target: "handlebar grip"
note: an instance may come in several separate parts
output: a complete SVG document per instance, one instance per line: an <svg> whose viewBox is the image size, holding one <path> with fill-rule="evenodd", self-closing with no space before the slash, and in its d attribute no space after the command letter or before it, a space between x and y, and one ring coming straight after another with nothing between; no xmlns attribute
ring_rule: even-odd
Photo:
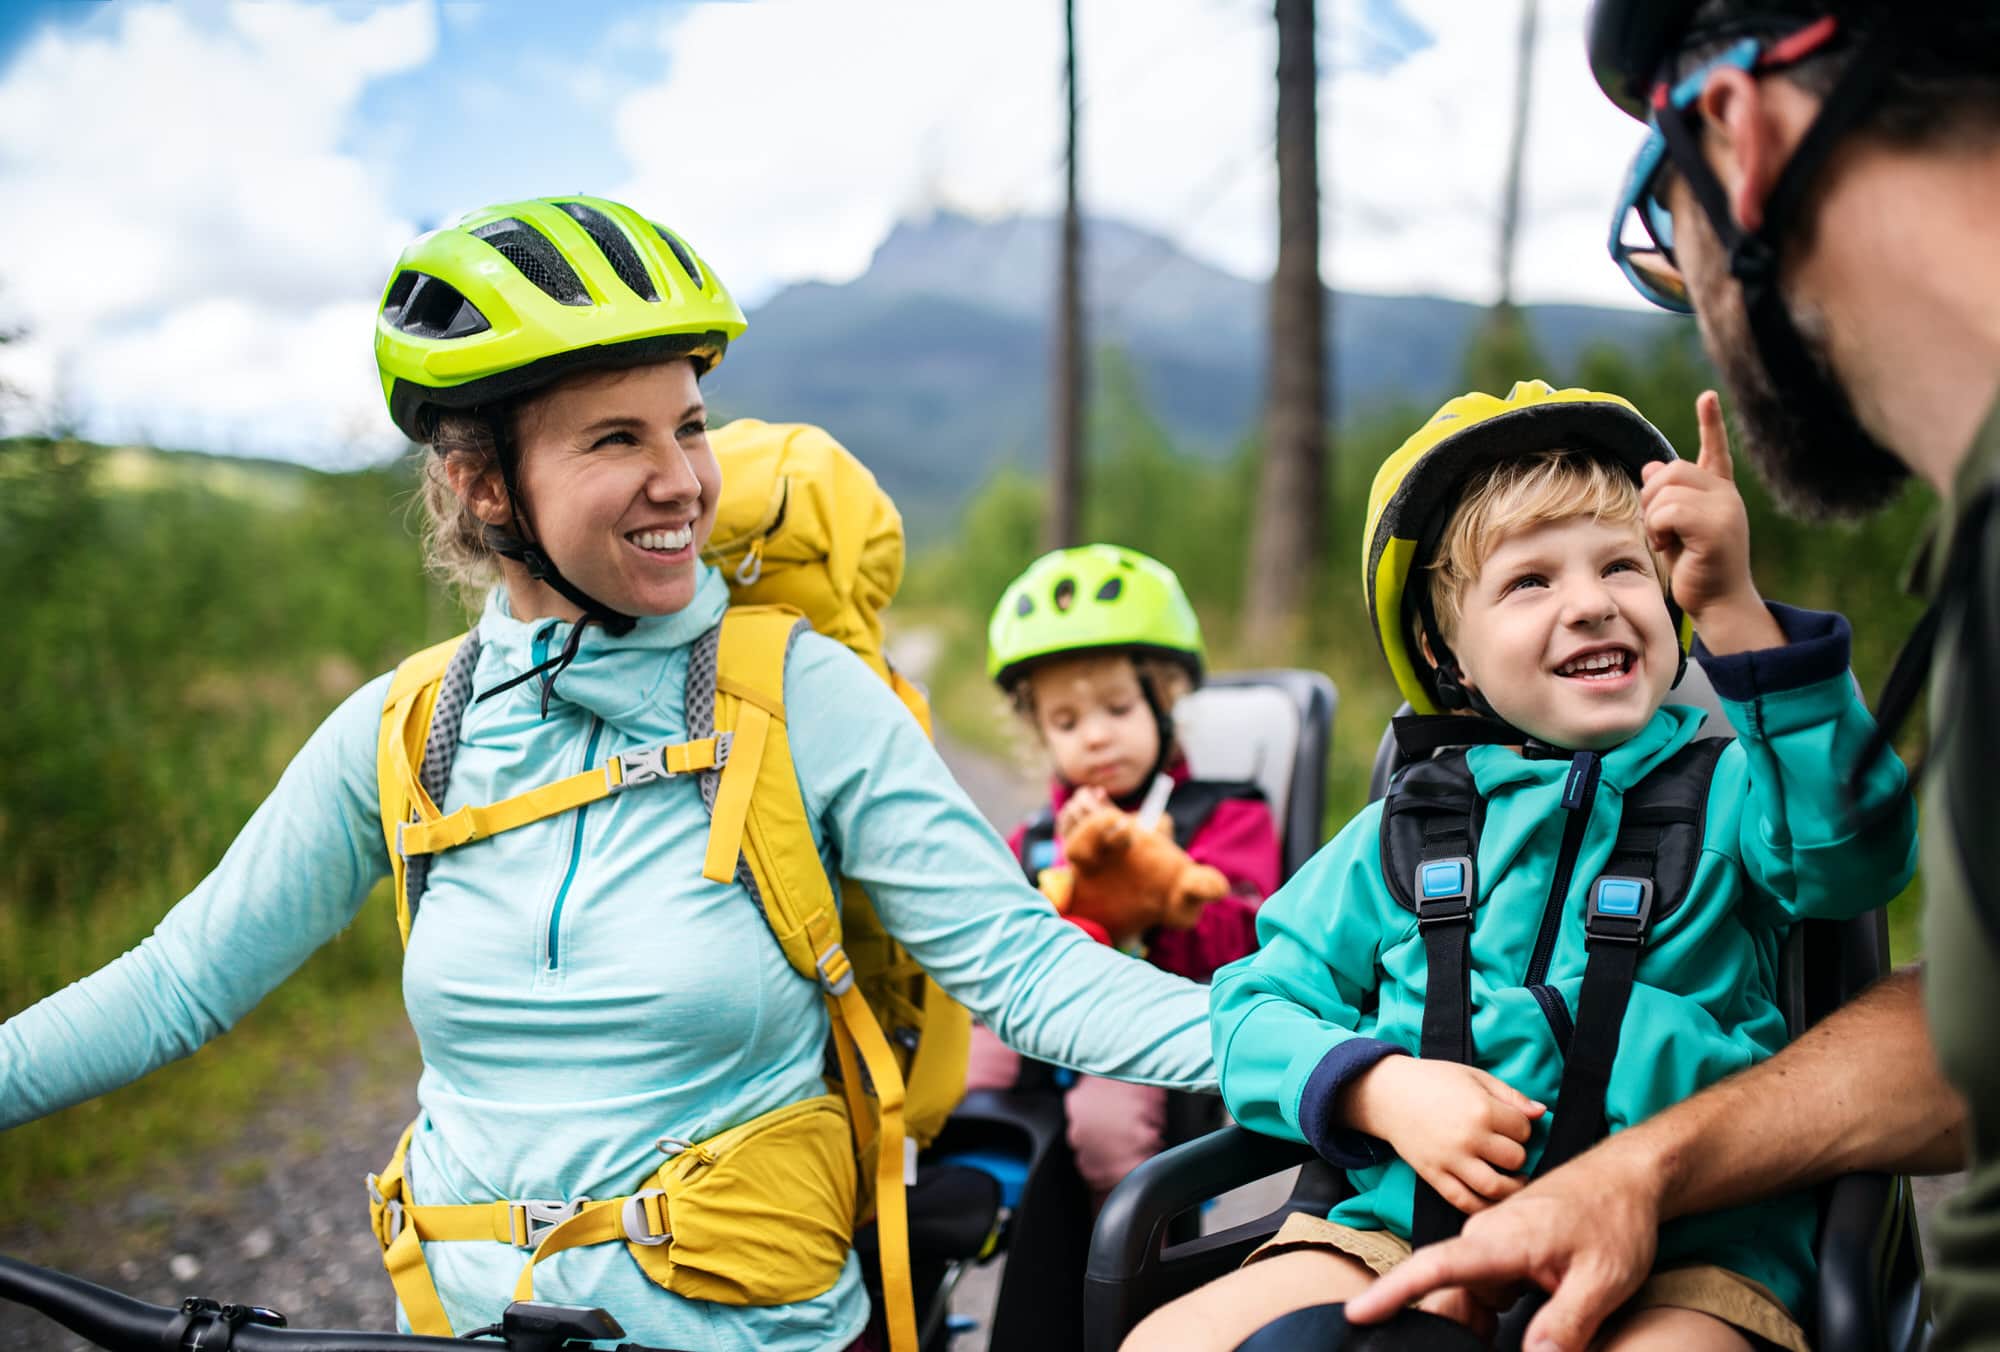
<svg viewBox="0 0 2000 1352"><path fill-rule="evenodd" d="M125 1352L177 1352L178 1332L185 1322L179 1311L156 1306L77 1278L0 1255L0 1296L34 1308L79 1335L103 1347Z"/></svg>
<svg viewBox="0 0 2000 1352"><path fill-rule="evenodd" d="M182 1352L184 1339L199 1328L201 1346L241 1352L463 1352L469 1344L457 1339L403 1333L279 1328L256 1323L241 1323L231 1329L228 1313L211 1302L193 1302L181 1310L154 1305L70 1275L0 1255L0 1301L12 1301L36 1310L110 1352ZM509 1345L548 1348L554 1345L544 1337L474 1345L507 1352ZM623 1342L615 1352L672 1352ZM584 1349L589 1344L558 1339L560 1346Z"/></svg>
<svg viewBox="0 0 2000 1352"><path fill-rule="evenodd" d="M230 1346L231 1352L440 1352L444 1349L490 1348L497 1352L506 1352L505 1344L499 1342L467 1343L460 1340L400 1333L276 1328L246 1323L236 1330Z"/></svg>
<svg viewBox="0 0 2000 1352"><path fill-rule="evenodd" d="M181 1342L193 1323L184 1311L154 1305L66 1274L0 1255L0 1297L34 1308L84 1338L112 1352L181 1352ZM257 1324L242 1324L226 1342L232 1352L437 1352L466 1346L453 1339L385 1332L281 1329ZM203 1313L193 1318L205 1321L214 1317ZM208 1340L211 1347L222 1340Z"/></svg>

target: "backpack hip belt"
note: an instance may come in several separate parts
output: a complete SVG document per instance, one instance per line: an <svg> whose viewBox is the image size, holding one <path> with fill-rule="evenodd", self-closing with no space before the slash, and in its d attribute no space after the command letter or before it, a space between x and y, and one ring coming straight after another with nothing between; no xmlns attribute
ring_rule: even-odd
<svg viewBox="0 0 2000 1352"><path fill-rule="evenodd" d="M530 1251L511 1298L534 1299L534 1266L558 1251L621 1241L653 1282L681 1296L736 1305L777 1305L810 1299L832 1288L842 1273L851 1244L857 1192L847 1106L839 1095L829 1094L782 1106L701 1142L660 1141L669 1158L629 1195L602 1199L502 1200L484 1203L424 1205L411 1201L407 1154L416 1123L405 1130L382 1173L368 1175L370 1222L401 1305L414 1330L449 1335L451 1328L420 1248L426 1242L491 1241Z"/></svg>

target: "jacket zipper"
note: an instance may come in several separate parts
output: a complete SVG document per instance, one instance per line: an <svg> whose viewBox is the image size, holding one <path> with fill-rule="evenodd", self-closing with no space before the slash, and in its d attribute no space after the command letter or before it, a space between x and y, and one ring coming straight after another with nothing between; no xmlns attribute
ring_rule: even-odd
<svg viewBox="0 0 2000 1352"><path fill-rule="evenodd" d="M576 811L576 826L570 830L570 864L562 876L562 886L556 889L556 903L548 909L548 971L556 971L556 934L562 930L562 903L570 891L570 884L576 881L576 868L584 859L584 815L591 810L587 802ZM604 721L593 713L590 722L590 739L584 748L584 771L598 763L598 738L604 731Z"/></svg>
<svg viewBox="0 0 2000 1352"><path fill-rule="evenodd" d="M1562 804L1568 814L1560 847L1558 859L1531 959L1523 984L1530 987L1540 986L1545 980L1559 931L1574 868L1588 824L1599 780L1600 763L1596 753L1580 750L1573 756L1564 787Z"/></svg>
<svg viewBox="0 0 2000 1352"><path fill-rule="evenodd" d="M1559 1053L1567 1057L1574 1030L1573 1023L1563 998L1554 987L1544 984L1535 984L1527 987L1540 1006L1555 1038Z"/></svg>

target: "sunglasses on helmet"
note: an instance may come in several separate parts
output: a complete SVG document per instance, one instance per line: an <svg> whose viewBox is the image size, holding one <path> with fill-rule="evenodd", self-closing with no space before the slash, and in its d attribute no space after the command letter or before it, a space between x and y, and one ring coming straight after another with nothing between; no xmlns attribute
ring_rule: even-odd
<svg viewBox="0 0 2000 1352"><path fill-rule="evenodd" d="M1641 296L1666 310L1691 315L1693 308L1686 282L1675 257L1673 219L1664 199L1673 163L1660 122L1664 108L1680 114L1695 104L1715 71L1729 67L1758 75L1799 62L1827 45L1838 29L1830 17L1778 39L1743 37L1671 86L1663 81L1653 91L1648 133L1630 166L1611 224L1608 246L1611 257Z"/></svg>

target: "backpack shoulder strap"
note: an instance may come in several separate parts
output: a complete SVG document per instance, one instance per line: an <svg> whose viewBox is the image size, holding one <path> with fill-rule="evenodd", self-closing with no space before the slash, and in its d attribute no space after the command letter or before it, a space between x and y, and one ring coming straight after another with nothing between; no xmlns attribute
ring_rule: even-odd
<svg viewBox="0 0 2000 1352"><path fill-rule="evenodd" d="M415 907L412 875L400 846L401 828L409 822L434 819L440 815L434 799L441 797L456 749L458 725L479 645L476 631L453 638L411 656L398 666L385 697L377 749L378 810L391 865L400 934L406 946ZM441 701L449 672L463 672L455 700ZM420 896L429 860L417 868L414 892ZM438 725L448 726L448 733L434 745L431 730ZM437 719L441 705L448 705L449 718Z"/></svg>
<svg viewBox="0 0 2000 1352"><path fill-rule="evenodd" d="M819 910L822 892L837 942L838 922L829 885L812 847L804 804L792 768L785 722L784 673L792 641L810 626L798 612L782 606L729 607L719 625L698 641L691 656L686 698L690 735L703 736L726 731L733 735L728 763L701 781L712 819L703 876L717 882L742 881L747 866L753 882L765 881L755 873L757 843L747 836L753 797L766 832L765 846L776 846L779 832L802 831L813 866L809 871L786 868L775 879L781 896L761 898L786 956L801 974L816 979L815 956L802 948L805 913Z"/></svg>
<svg viewBox="0 0 2000 1352"><path fill-rule="evenodd" d="M1484 805L1461 749L1411 763L1396 777L1385 799L1380 830L1380 852L1385 885L1399 904L1417 915L1428 970L1419 1056L1425 1059L1471 1063L1473 1050L1470 1029L1470 938L1477 895L1475 864ZM1419 1245L1456 1234L1464 1218L1427 1182L1419 1178L1413 1200L1413 1238Z"/></svg>
<svg viewBox="0 0 2000 1352"><path fill-rule="evenodd" d="M892 1346L899 1352L914 1352L917 1346L905 1195L905 1084L901 1067L860 987L844 945L837 901L817 850L791 758L784 709L784 671L791 643L809 625L797 611L781 606L731 607L713 633L713 694L708 691L710 639L705 635L691 657L688 694L690 733L732 732L731 753L714 780L710 835L703 872L711 881L740 883L755 898L791 967L819 986L827 1002L859 1158L874 1163L873 1187L886 1309Z"/></svg>
<svg viewBox="0 0 2000 1352"><path fill-rule="evenodd" d="M1575 1026L1565 1058L1556 1114L1537 1174L1553 1169L1589 1148L1606 1133L1605 1100L1640 955L1652 924L1679 906L1685 898L1703 847L1706 806L1712 779L1727 739L1706 737L1686 744L1625 792L1617 840L1604 872L1591 884L1586 907L1586 965L1577 1003Z"/></svg>

